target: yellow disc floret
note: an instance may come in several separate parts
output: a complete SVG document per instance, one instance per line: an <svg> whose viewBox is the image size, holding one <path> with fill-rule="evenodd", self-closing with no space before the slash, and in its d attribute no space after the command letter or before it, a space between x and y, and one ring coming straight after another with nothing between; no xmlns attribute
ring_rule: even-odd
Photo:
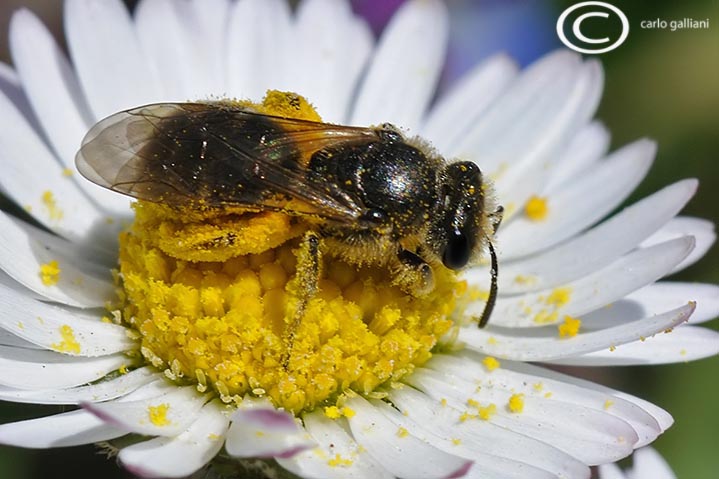
<svg viewBox="0 0 719 479"><path fill-rule="evenodd" d="M342 407L341 396L353 393L368 394L380 386L399 379L429 359L439 338L452 327L451 315L463 286L448 269L435 268L436 286L430 294L417 299L393 285L391 272L372 266L359 268L333 257L331 252L324 252L318 292L308 300L298 321L295 314L302 295L296 267L303 234L313 225L281 213L244 211L230 208L189 210L139 201L135 204L136 220L131 229L120 235L120 276L123 319L141 334L142 352L148 362L164 369L168 378L187 383L195 383L200 391L213 391L225 402L239 401L244 395L266 396L277 406L296 413L322 406L327 416L348 416L354 412ZM268 104L284 115L297 104L296 95L270 93L262 111L270 114ZM303 100L299 102L300 108L312 108ZM295 115L315 119L304 111Z"/></svg>

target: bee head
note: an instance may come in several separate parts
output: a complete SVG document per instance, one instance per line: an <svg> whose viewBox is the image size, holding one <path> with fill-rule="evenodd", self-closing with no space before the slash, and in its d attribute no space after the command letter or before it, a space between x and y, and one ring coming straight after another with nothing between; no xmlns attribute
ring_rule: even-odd
<svg viewBox="0 0 719 479"><path fill-rule="evenodd" d="M441 177L440 213L436 217L431 233L436 252L441 259L445 267L455 270L461 269L471 262L475 262L478 257L487 246L501 218L501 208L494 208L494 201L483 180L482 174L478 166L473 162L466 161L447 164Z"/></svg>

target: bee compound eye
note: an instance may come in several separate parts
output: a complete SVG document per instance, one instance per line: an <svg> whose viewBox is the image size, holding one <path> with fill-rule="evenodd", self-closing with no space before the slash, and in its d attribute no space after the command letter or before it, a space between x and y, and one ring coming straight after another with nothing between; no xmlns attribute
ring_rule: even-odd
<svg viewBox="0 0 719 479"><path fill-rule="evenodd" d="M446 246L443 252L442 259L444 266L450 269L457 270L462 268L468 264L471 253L471 248L467 236L458 231L454 231L450 236Z"/></svg>

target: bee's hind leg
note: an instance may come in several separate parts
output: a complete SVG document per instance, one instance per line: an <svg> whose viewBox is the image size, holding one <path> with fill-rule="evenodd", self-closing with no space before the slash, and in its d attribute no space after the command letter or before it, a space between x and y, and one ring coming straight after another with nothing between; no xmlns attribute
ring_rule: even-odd
<svg viewBox="0 0 719 479"><path fill-rule="evenodd" d="M397 285L404 291L415 296L422 296L427 294L434 289L434 276L432 268L428 263L417 254L403 248L400 248L397 255L397 262L393 269L394 276L393 283Z"/></svg>
<svg viewBox="0 0 719 479"><path fill-rule="evenodd" d="M319 280L321 273L321 262L320 239L315 232L309 231L304 236L298 250L297 257L298 302L292 319L285 331L285 341L287 348L285 355L282 361L283 369L288 370L292 354L295 336L304 316L308 302L315 296L319 288Z"/></svg>

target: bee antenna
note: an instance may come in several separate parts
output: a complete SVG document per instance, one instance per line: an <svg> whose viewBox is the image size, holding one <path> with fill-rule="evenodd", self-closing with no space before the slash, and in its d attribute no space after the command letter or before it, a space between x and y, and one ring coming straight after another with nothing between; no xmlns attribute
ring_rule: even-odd
<svg viewBox="0 0 719 479"><path fill-rule="evenodd" d="M483 328L488 323L496 302L498 289L497 285L498 271L498 266L497 255L491 242L488 242L491 262L491 268L490 272L491 276L491 283L488 298L478 323L478 328Z"/></svg>

